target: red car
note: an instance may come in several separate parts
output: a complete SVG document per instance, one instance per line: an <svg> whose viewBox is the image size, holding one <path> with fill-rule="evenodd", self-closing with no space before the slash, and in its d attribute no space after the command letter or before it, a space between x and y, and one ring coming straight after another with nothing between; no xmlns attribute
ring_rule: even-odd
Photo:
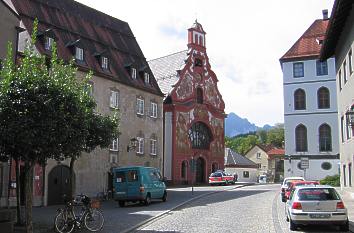
<svg viewBox="0 0 354 233"><path fill-rule="evenodd" d="M215 184L223 185L221 184L225 185L233 183L233 184L235 183L234 178L234 176L227 174L223 172L213 172L209 177L209 184L212 185L217 185Z"/></svg>
<svg viewBox="0 0 354 233"><path fill-rule="evenodd" d="M298 186L313 185L319 185L321 184L317 181L292 181L288 186L288 187L285 191L285 196L286 200L288 200L292 191Z"/></svg>

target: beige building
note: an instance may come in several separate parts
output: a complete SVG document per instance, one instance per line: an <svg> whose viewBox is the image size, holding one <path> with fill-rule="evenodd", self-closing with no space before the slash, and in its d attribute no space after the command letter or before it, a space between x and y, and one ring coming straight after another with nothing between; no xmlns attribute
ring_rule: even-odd
<svg viewBox="0 0 354 233"><path fill-rule="evenodd" d="M45 55L50 55L51 46L56 41L59 57L67 61L73 58L78 69L78 78L85 76L88 71L92 71L93 75L90 81L92 94L97 104L96 111L105 114L113 114L118 111L120 115L120 136L113 141L110 149L97 149L89 154L83 153L81 157L75 164L76 193L84 193L90 196L95 196L112 190L113 177L111 171L113 167L136 165L150 166L162 169L163 138L162 107L163 95L130 28L127 23L81 4L72 0L57 1L11 0L14 9L18 12L23 30L19 35L19 55L23 49L25 43L33 29L33 19L37 17L39 21L36 48L39 53ZM69 178L69 161L57 161L48 161L46 168L36 167L34 185L34 205L48 205L60 203L62 194L67 193L70 187ZM133 139L137 141L135 149L130 145ZM1 35L5 33L1 30Z"/></svg>
<svg viewBox="0 0 354 233"><path fill-rule="evenodd" d="M257 164L258 171L257 174L258 176L262 175L266 175L268 181L273 182L277 182L281 181L284 175L284 149L277 148L272 146L266 146L254 145L245 155L245 157Z"/></svg>
<svg viewBox="0 0 354 233"><path fill-rule="evenodd" d="M354 43L354 2L351 0L336 0L334 3L327 32L326 40L324 40L321 52L321 59L324 60L334 56L336 64L336 74L338 111L339 131L340 163L341 188L350 193L354 196L353 180L354 138L354 65L353 61Z"/></svg>

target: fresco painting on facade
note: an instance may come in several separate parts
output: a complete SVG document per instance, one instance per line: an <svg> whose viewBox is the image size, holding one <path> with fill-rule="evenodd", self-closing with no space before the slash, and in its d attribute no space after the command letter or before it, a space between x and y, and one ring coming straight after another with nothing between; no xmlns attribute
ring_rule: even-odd
<svg viewBox="0 0 354 233"><path fill-rule="evenodd" d="M202 183L206 182L206 178L213 169L223 169L224 152L223 137L224 125L223 123L225 115L224 110L225 106L221 96L217 89L217 80L216 75L212 72L208 57L206 53L205 40L205 33L201 25L196 21L193 26L188 29L188 51L184 51L166 56L150 61L149 63L161 89L165 90L165 96L164 113L170 112L175 120L174 123L171 118L165 118L165 125L175 124L172 131L165 134L165 142L171 141L173 146L167 146L165 152L165 156L171 156L164 160L172 162L164 168L167 173L172 172L171 183L191 183L194 176L196 180L196 181ZM186 164L182 161L189 161L192 157L195 159L197 167L194 175L190 172L186 181L186 176L183 171ZM166 70L166 66L170 67L173 71ZM170 89L165 87L170 84Z"/></svg>

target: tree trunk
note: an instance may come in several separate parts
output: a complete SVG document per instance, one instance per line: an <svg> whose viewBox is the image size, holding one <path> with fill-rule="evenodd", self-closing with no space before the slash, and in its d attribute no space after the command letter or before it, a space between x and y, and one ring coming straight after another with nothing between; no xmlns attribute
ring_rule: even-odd
<svg viewBox="0 0 354 233"><path fill-rule="evenodd" d="M71 187L70 192L70 197L74 197L76 188L76 185L74 171L74 166L76 159L76 157L74 156L72 156L70 162L70 183Z"/></svg>
<svg viewBox="0 0 354 233"><path fill-rule="evenodd" d="M16 205L17 213L17 225L22 225L21 210L21 199L20 195L21 191L20 178L20 164L19 159L15 159L16 167L15 169L16 173L16 199L17 207Z"/></svg>
<svg viewBox="0 0 354 233"><path fill-rule="evenodd" d="M26 161L25 164L25 209L26 229L26 233L33 233L32 214L33 193L33 173L34 163L32 162Z"/></svg>

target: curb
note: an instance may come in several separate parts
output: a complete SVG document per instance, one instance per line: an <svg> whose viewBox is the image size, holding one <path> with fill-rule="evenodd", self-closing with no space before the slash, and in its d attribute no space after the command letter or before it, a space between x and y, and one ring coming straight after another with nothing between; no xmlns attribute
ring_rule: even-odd
<svg viewBox="0 0 354 233"><path fill-rule="evenodd" d="M244 184L239 186L230 188L226 188L222 190L212 191L208 193L202 194L198 196L196 196L181 203L172 208L161 213L144 221L133 226L127 229L120 232L121 233L129 233L146 224L164 216L165 215L185 205L195 200L197 200L206 196L212 195L213 194L227 191L241 188L246 186L250 186L255 184Z"/></svg>

